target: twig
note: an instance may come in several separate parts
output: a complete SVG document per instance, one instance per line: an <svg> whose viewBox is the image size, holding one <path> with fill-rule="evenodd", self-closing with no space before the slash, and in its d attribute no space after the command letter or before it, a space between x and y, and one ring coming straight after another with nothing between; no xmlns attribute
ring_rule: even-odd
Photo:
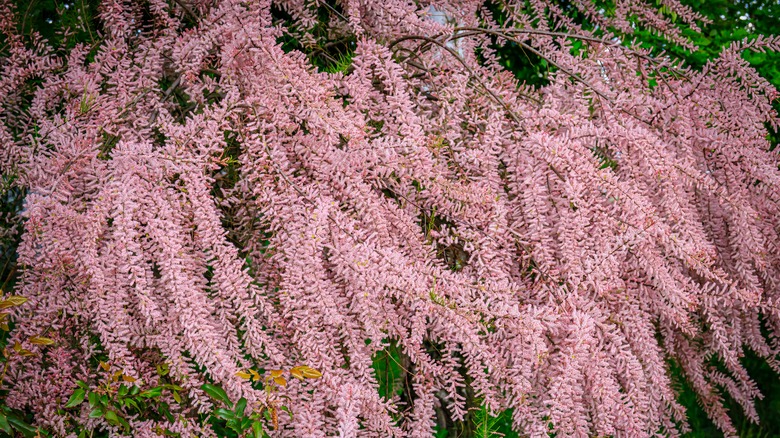
<svg viewBox="0 0 780 438"><path fill-rule="evenodd" d="M194 13L188 5L181 0L173 0L176 4L180 6L185 12L193 21L198 22L199 18L197 14Z"/></svg>

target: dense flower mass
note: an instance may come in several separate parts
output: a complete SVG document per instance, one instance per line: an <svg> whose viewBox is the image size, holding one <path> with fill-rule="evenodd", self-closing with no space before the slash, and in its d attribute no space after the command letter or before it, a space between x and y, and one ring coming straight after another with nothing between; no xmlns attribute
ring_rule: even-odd
<svg viewBox="0 0 780 438"><path fill-rule="evenodd" d="M97 389L102 383L98 359L141 386L158 383L162 365L186 396L169 402L171 417L126 416L134 436L155 436L162 429L188 436L214 433L196 419L214 403L200 388L206 382L222 385L231 399L246 398L251 409L283 403L293 414L267 420L272 436L432 436L437 423L464 420L477 405L496 413L511 408L514 428L527 436L677 436L688 427L670 376L670 359L695 390L705 411L726 434L736 432L722 403L726 393L755 421L754 399L763 395L739 361L746 346L780 372L780 172L766 132L779 126L772 104L779 94L741 58L742 51L780 50L780 38L755 39L732 45L700 72L626 42L635 28L651 29L671 43L692 47L681 29L697 29L703 17L673 1L617 1L609 10L588 1L529 1L281 0L102 0L94 43L56 46L17 34L18 11L6 0L0 11L5 48L0 63L0 163L27 191L19 259L24 271L15 293L29 299L18 311L14 341L35 355L15 356L8 371L9 405L33 411L39 424L59 435L103 428L120 434L121 426L91 416L88 407L64 408L79 380ZM322 379L289 382L275 391L263 390L243 373L289 368L304 364L322 372ZM547 63L551 74L534 86L518 83L504 57L507 47ZM378 376L376 357L392 359L401 375ZM55 344L30 342L35 336L51 338Z"/></svg>

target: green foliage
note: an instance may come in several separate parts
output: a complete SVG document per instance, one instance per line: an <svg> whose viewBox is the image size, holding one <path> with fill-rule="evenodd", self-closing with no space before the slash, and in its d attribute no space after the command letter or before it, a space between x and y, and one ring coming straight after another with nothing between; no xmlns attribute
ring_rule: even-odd
<svg viewBox="0 0 780 438"><path fill-rule="evenodd" d="M8 360L14 355L28 355L32 353L17 344L9 346L10 334L14 327L13 322L5 311L25 304L27 300L22 297L10 295L18 275L16 264L16 248L19 242L18 228L21 224L10 219L21 210L25 193L17 187L13 186L14 176L8 175L2 175L0 190L0 232L0 266L0 352L0 367L2 371L0 375L0 437L22 436L26 438L38 436L48 436L45 431L40 430L32 425L33 420L29 413L10 408L5 402L7 391L4 384L6 377L6 369ZM45 339L40 337L38 341Z"/></svg>
<svg viewBox="0 0 780 438"><path fill-rule="evenodd" d="M733 42L762 35L770 35L778 32L777 22L780 15L780 3L772 0L756 0L735 2L730 0L683 0L681 1L713 22L703 26L701 34L687 28L682 32L700 48L696 51L690 52L683 48L666 42L645 30L638 31L635 36L642 45L657 52L664 51L684 60L693 67L700 68L709 60L715 58L723 49ZM745 58L758 70L761 75L777 86L780 85L780 54L773 53L769 54L746 54Z"/></svg>
<svg viewBox="0 0 780 438"><path fill-rule="evenodd" d="M532 86L543 86L549 83L549 74L555 70L546 60L534 53L513 42L510 42L500 45L495 44L493 47L496 51L502 66L513 73L518 80ZM506 21L506 18L499 8L499 3L495 1L486 1L487 8L492 14L491 18L501 25Z"/></svg>
<svg viewBox="0 0 780 438"><path fill-rule="evenodd" d="M281 9L272 8L275 18L285 23L284 28L288 30L278 41L286 52L295 50L307 54L311 63L321 72L334 73L347 73L351 67L356 41L355 37L351 35L335 38L328 31L331 13L342 14L341 6L332 0L319 2L317 9L318 24L305 31L298 30L289 14Z"/></svg>
<svg viewBox="0 0 780 438"><path fill-rule="evenodd" d="M13 286L17 277L16 258L16 249L19 243L21 227L21 222L16 220L17 214L21 211L25 195L25 190L15 185L16 175L2 174L0 178L0 292L7 293L13 290Z"/></svg>
<svg viewBox="0 0 780 438"><path fill-rule="evenodd" d="M744 438L775 437L780 436L780 416L777 415L780 410L780 378L768 364L749 350L745 350L745 355L741 361L750 375L757 383L759 389L765 397L761 400L756 400L756 408L761 422L757 424L752 423L744 414L740 406L723 391L725 406L728 410L738 431L739 436ZM714 425L700 406L693 390L684 377L680 368L671 360L670 367L671 374L679 389L678 401L687 408L688 421L692 431L684 436L688 438L723 437L723 433Z"/></svg>
<svg viewBox="0 0 780 438"><path fill-rule="evenodd" d="M230 408L232 408L232 403L226 393L222 388L217 385L209 384L204 384L201 388L211 397L217 401L221 402L225 404Z"/></svg>
<svg viewBox="0 0 780 438"><path fill-rule="evenodd" d="M378 388L380 397L390 399L403 393L403 386L404 370L402 366L402 359L400 351L395 342L392 340L386 348L377 352L374 356L372 364L379 386Z"/></svg>
<svg viewBox="0 0 780 438"><path fill-rule="evenodd" d="M503 411L497 415L494 415L482 404L479 409L473 414L474 430L474 434L475 438L491 438L496 437L513 438L520 436L512 430L512 410L507 410Z"/></svg>
<svg viewBox="0 0 780 438"><path fill-rule="evenodd" d="M128 434L130 430L128 418L150 419L160 423L173 424L184 419L174 414L167 400L172 397L175 403L183 404L185 389L164 379L169 374L166 366L158 366L158 373L161 377L159 385L143 388L135 384L136 380L120 371L110 372L111 366L101 361L100 366L107 374L106 380L96 387L88 385L85 381L78 381L76 388L62 408L75 410L87 403L90 418L102 418L110 425L119 427L123 434ZM270 424L272 429L278 429L278 417L281 412L286 412L292 419L292 413L289 408L274 401L250 408L244 397L233 403L225 391L217 384L209 383L201 386L202 390L216 402L212 412L192 419L203 425L210 425L218 437L235 438L241 437L270 438L266 425ZM287 383L282 377L283 371L274 369L261 385L269 396ZM288 370L291 375L302 380L322 377L319 371L304 365ZM168 428L158 427L156 431L159 435L176 437L181 436ZM259 381L260 375L250 369L249 379ZM80 430L79 437L93 436L93 431ZM3 421L0 417L0 430L3 430ZM26 425L28 429L37 432L32 426Z"/></svg>
<svg viewBox="0 0 780 438"><path fill-rule="evenodd" d="M19 30L22 35L29 36L35 31L52 44L52 46L64 51L71 50L78 42L94 46L99 40L99 22L97 18L99 0L15 0L17 13L20 18ZM65 29L69 35L65 37Z"/></svg>
<svg viewBox="0 0 780 438"><path fill-rule="evenodd" d="M91 388L86 382L78 381L77 387L64 406L65 409L76 409L86 401L90 409L89 418L103 418L111 425L120 427L124 434L129 434L130 426L126 418L133 416L139 416L160 421L166 420L170 423L174 423L176 419L171 412L169 404L162 399L166 392L172 394L175 400L181 401L180 391L184 389L176 384L165 383L144 389L133 383L135 380L118 371L110 375L105 383L96 388ZM161 430L165 435L179 436L169 430Z"/></svg>
<svg viewBox="0 0 780 438"><path fill-rule="evenodd" d="M634 36L641 45L657 54L664 52L683 60L692 67L700 69L709 61L717 57L722 50L734 42L753 39L760 35L772 35L780 32L780 2L773 0L756 0L744 1L722 0L682 0L680 1L713 22L702 26L702 32L698 33L691 29L684 29L682 33L698 46L698 50L692 52L668 42L646 30L639 30ZM745 52L743 56L760 75L780 90L780 53L774 52L763 53ZM775 148L780 141L780 133L774 132L770 129L770 139ZM780 112L780 101L775 101L774 108Z"/></svg>
<svg viewBox="0 0 780 438"><path fill-rule="evenodd" d="M274 429L278 427L278 410L285 411L292 417L290 410L284 406L277 408L264 406L257 410L247 410L247 400L242 397L234 405L223 389L217 385L211 384L205 384L201 388L220 405L224 405L226 407L216 407L209 417L209 421L214 431L218 436L227 437L241 437L248 436L254 438L271 438L266 430L264 420L272 424Z"/></svg>
<svg viewBox="0 0 780 438"><path fill-rule="evenodd" d="M30 424L33 421L29 415L19 410L13 409L2 403L0 406L0 437L12 437L20 435L26 438L45 436L50 436L46 432Z"/></svg>
<svg viewBox="0 0 780 438"><path fill-rule="evenodd" d="M347 73L352 64L352 59L355 53L350 51L346 53L340 53L323 63L319 70L329 73Z"/></svg>

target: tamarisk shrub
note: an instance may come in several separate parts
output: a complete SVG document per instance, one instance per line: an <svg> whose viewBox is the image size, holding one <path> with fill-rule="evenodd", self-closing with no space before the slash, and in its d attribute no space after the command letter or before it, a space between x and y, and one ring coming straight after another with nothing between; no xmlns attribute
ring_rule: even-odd
<svg viewBox="0 0 780 438"><path fill-rule="evenodd" d="M642 1L625 0L608 7L584 1L426 1L102 0L87 43L72 41L72 30L62 29L58 45L18 32L19 11L7 0L0 11L4 50L0 68L0 136L2 169L27 191L18 259L23 273L14 293L29 300L14 313L18 321L13 340L36 355L9 362L7 404L34 412L39 425L61 436L76 430L125 430L90 415L87 406L65 407L78 382L97 392L101 359L142 388L157 385L161 365L182 395L159 395L171 405L169 420L128 414L125 420L135 436L152 436L161 429L186 436L214 433L197 419L214 407L201 386L218 383L231 400L247 399L247 413L284 401L293 415L274 418L278 436L432 436L437 426L465 420L478 405L496 413L510 409L514 429L527 436L677 436L687 429L684 409L676 401L667 360L677 363L711 419L728 435L736 433L722 402L726 393L756 422L755 400L763 395L739 361L747 347L777 369L780 328L780 172L766 132L779 126L772 104L779 94L741 58L742 51L780 50L780 37L764 37L733 44L698 71L667 56L656 56L628 42L633 29L648 29L674 44L694 49L683 31L698 31L703 17L672 0L662 0L659 10ZM509 46L549 65L549 74L535 86L518 83L498 51ZM245 375L305 365L323 374L319 380L291 380L270 393ZM372 359L393 346L404 381L382 395ZM46 336L54 345L30 344L34 336Z"/></svg>

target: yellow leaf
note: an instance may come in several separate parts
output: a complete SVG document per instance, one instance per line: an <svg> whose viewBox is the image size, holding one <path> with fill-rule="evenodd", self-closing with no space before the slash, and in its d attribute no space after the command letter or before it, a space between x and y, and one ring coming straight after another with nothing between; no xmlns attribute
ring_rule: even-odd
<svg viewBox="0 0 780 438"><path fill-rule="evenodd" d="M123 373L122 378L123 380L130 383L134 382L138 379L136 379L134 377L124 374Z"/></svg>
<svg viewBox="0 0 780 438"><path fill-rule="evenodd" d="M35 356L35 353L34 353L29 350L25 349L22 349L18 351L18 354L23 357L34 356Z"/></svg>
<svg viewBox="0 0 780 438"><path fill-rule="evenodd" d="M22 349L22 348L21 344L17 341L14 345L13 348L17 353L21 351Z"/></svg>
<svg viewBox="0 0 780 438"><path fill-rule="evenodd" d="M177 391L174 391L173 393L173 397L176 402L180 404L182 400L181 397Z"/></svg>
<svg viewBox="0 0 780 438"><path fill-rule="evenodd" d="M4 300L0 302L0 310L3 310L12 307L20 305L26 302L27 298L20 296L9 296Z"/></svg>
<svg viewBox="0 0 780 438"><path fill-rule="evenodd" d="M295 367L290 370L290 374L294 377L300 380L303 380L304 378L303 374L302 373L299 368L300 367Z"/></svg>
<svg viewBox="0 0 780 438"><path fill-rule="evenodd" d="M112 376L112 381L116 382L116 380L117 382L122 374L122 372L121 370L117 370L119 371L114 372Z"/></svg>
<svg viewBox="0 0 780 438"><path fill-rule="evenodd" d="M315 379L322 377L322 373L319 371L313 368L304 365L300 367L299 367L302 375L306 378Z"/></svg>
<svg viewBox="0 0 780 438"><path fill-rule="evenodd" d="M7 322L0 322L0 329L7 332L11 330L10 329Z"/></svg>
<svg viewBox="0 0 780 438"><path fill-rule="evenodd" d="M282 370L270 370L270 375L274 378L280 377L283 375L284 371Z"/></svg>
<svg viewBox="0 0 780 438"><path fill-rule="evenodd" d="M252 377L251 374L248 373L243 371L239 371L236 373L236 377L237 376L244 379L249 379Z"/></svg>
<svg viewBox="0 0 780 438"><path fill-rule="evenodd" d="M258 372L252 369L249 370L249 371L252 376L252 381L256 381L255 382L259 381L261 376L260 375Z"/></svg>
<svg viewBox="0 0 780 438"><path fill-rule="evenodd" d="M35 345L52 345L56 343L52 339L40 336L30 337L29 342Z"/></svg>
<svg viewBox="0 0 780 438"><path fill-rule="evenodd" d="M287 383L286 379L283 377L276 377L273 379L276 384L280 386L285 387Z"/></svg>
<svg viewBox="0 0 780 438"><path fill-rule="evenodd" d="M100 363L99 361L99 365L103 370L108 371L110 370L110 365L106 363L101 361Z"/></svg>

